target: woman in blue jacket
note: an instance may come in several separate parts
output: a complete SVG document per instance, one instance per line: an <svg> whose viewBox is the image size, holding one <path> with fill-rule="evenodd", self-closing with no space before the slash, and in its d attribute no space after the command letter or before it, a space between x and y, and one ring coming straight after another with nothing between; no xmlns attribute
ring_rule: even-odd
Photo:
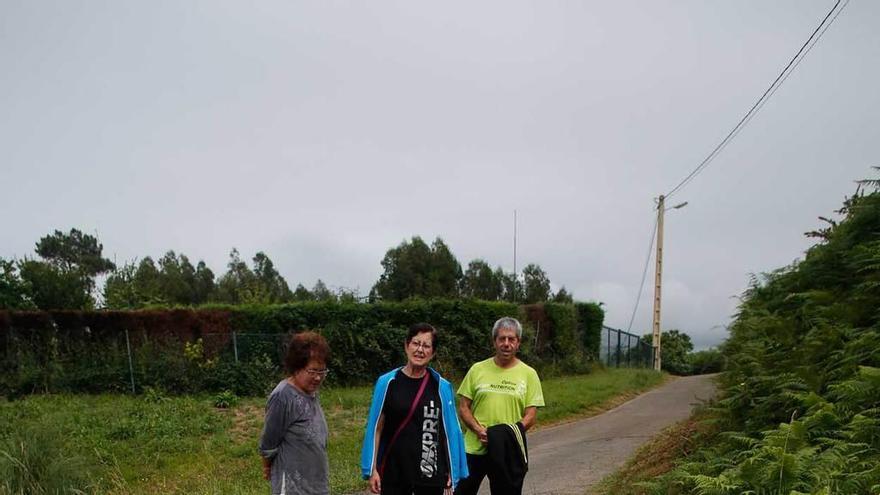
<svg viewBox="0 0 880 495"><path fill-rule="evenodd" d="M409 328L404 346L407 359L406 365L383 374L376 382L364 437L361 459L362 476L370 481L370 489L373 493L387 495L440 495L447 489L451 489L468 474L462 434L457 415L454 391L451 384L428 366L437 349L438 341L436 328L428 324L420 323Z"/></svg>

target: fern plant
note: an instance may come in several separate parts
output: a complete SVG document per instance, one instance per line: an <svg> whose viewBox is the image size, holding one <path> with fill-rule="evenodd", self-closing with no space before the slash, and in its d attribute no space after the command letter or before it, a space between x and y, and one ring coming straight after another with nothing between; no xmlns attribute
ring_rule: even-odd
<svg viewBox="0 0 880 495"><path fill-rule="evenodd" d="M741 301L729 338L721 349L728 357L727 369L721 379L723 394L713 410L721 432L670 471L643 485L649 493L738 494L880 494L880 193L878 180L861 181L858 193L844 201L840 221L826 220L827 227L807 234L819 240L799 262L767 274L754 276Z"/></svg>

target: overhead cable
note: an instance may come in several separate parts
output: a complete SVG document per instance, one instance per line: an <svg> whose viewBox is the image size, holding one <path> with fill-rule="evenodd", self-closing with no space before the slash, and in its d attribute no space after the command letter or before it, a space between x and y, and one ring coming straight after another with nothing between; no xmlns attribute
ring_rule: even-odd
<svg viewBox="0 0 880 495"><path fill-rule="evenodd" d="M653 249L655 237L657 232L657 217L655 214L655 221L652 228L652 233L648 247L647 254L639 287L636 300L629 323L627 327L627 332L631 333L633 322L639 306L642 293Z"/></svg>
<svg viewBox="0 0 880 495"><path fill-rule="evenodd" d="M751 119L757 112L776 91L800 63L839 15L849 2L848 0L841 6L842 0L838 0L810 36L788 63L782 71L749 110L731 130L726 136L700 163L695 169L665 195L668 198L679 190L692 180L714 159Z"/></svg>

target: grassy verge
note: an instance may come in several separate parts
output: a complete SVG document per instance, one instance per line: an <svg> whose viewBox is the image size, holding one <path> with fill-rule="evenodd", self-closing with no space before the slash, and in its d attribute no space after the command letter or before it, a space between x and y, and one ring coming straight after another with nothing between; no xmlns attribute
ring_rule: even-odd
<svg viewBox="0 0 880 495"><path fill-rule="evenodd" d="M154 393L136 397L113 395L65 395L33 396L11 402L0 401L0 475L7 479L23 479L27 476L12 476L4 470L17 469L9 458L23 458L22 448L30 449L27 457L37 464L28 470L30 478L4 488L0 483L0 493L29 493L27 486L47 485L54 479L87 492L126 494L164 493L208 494L219 493L242 494L265 493L267 484L261 479L256 445L262 424L264 398L246 398L228 410L214 409L211 397L163 397ZM664 376L650 371L632 370L609 370L586 375L548 379L542 384L547 405L539 414L539 426L546 426L599 412L660 383ZM329 449L332 493L344 493L359 490L364 486L358 475L359 449L370 396L369 387L325 389L320 396L331 434ZM64 472L69 472L73 479L65 481Z"/></svg>
<svg viewBox="0 0 880 495"><path fill-rule="evenodd" d="M664 430L636 451L635 455L620 469L606 478L587 493L591 495L645 495L651 493L680 493L673 489L658 491L647 484L657 477L670 471L677 462L684 460L701 445L707 438L716 433L712 423L706 420L710 418L710 413L699 409L693 416Z"/></svg>

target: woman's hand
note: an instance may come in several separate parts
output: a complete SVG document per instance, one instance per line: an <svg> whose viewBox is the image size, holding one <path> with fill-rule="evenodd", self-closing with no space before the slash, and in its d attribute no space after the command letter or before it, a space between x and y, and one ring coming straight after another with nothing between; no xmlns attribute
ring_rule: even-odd
<svg viewBox="0 0 880 495"><path fill-rule="evenodd" d="M377 494L381 493L381 480L380 476L378 472L374 471L369 480L370 490L372 493Z"/></svg>

